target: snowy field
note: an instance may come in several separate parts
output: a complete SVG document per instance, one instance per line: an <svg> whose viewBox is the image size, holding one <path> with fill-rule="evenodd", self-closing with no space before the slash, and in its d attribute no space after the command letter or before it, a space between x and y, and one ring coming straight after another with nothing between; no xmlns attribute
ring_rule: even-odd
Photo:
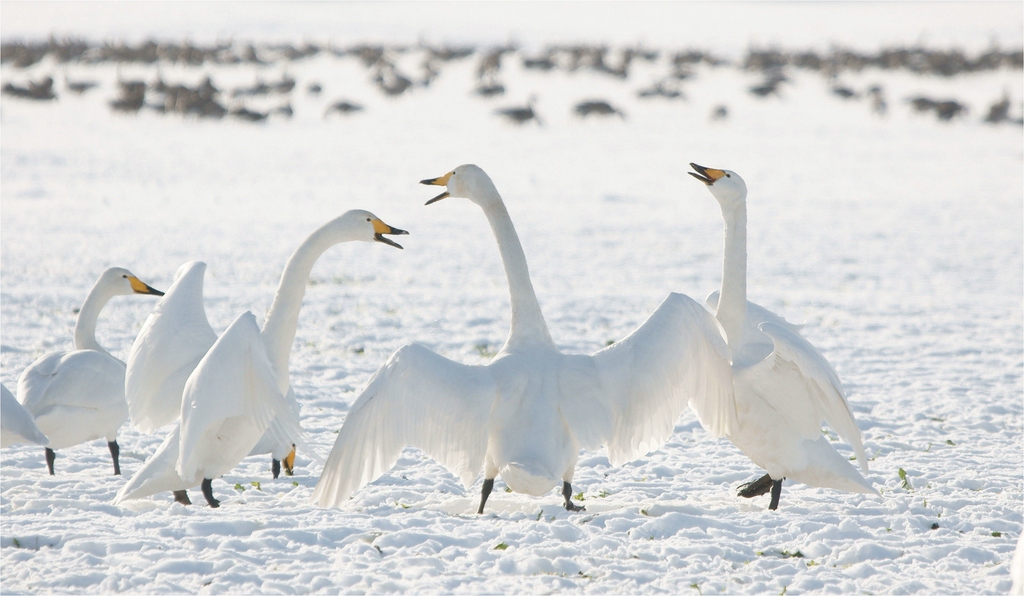
<svg viewBox="0 0 1024 596"><path fill-rule="evenodd" d="M517 226L551 332L562 351L589 353L627 335L673 290L701 300L721 284L722 222L719 207L703 186L685 174L688 162L739 171L749 185L749 298L797 322L840 372L863 434L878 498L786 483L779 512L766 510L768 498L739 499L734 487L763 473L726 440L713 440L686 411L665 447L622 467L610 467L605 450L582 453L573 484L588 511L570 515L556 492L537 498L506 492L500 478L483 516L475 515L481 479L467 492L447 470L410 448L391 472L357 493L343 509L319 509L308 504L321 467L299 452L295 476L271 480L269 456L251 457L213 485L223 507L176 505L168 493L114 507L113 496L163 440L125 425L119 437L123 477L114 476L103 440L57 451L56 476L47 475L41 447L16 446L0 452L0 588L5 593L397 593L1006 593L1023 510L1022 375L1024 371L1024 143L1020 125L982 123L989 105L1008 92L1012 118L1021 115L1022 71L1008 68L950 77L870 69L841 76L852 89L883 86L890 108L884 117L872 112L869 100L843 101L820 74L792 68L778 97L758 98L746 91L763 77L736 67L751 44L827 50L833 42L872 52L895 43L979 53L995 39L1005 51L1024 42L1020 4L721 5L726 24L705 4L648 4L633 14L623 5L559 4L254 5L58 5L3 3L3 39L44 40L52 32L89 39L285 42L473 43L481 49L515 40L526 54L563 40L663 49L658 62L637 64L625 81L594 71L527 71L516 54L502 62L503 97L473 96L479 54L446 64L431 86L385 98L361 62L324 53L298 62L252 65L57 65L49 58L24 70L3 64L3 83L54 77L60 98L49 103L2 97L0 150L0 380L13 391L22 370L46 351L70 349L76 310L101 270L123 266L164 291L179 265L195 258L207 262L206 309L218 332L246 308L263 319L288 256L313 229L348 209L363 208L408 231L403 250L356 242L329 249L312 272L291 357L291 379L310 438L325 456L360 388L393 351L413 340L464 363L483 363L502 345L508 328L508 289L494 240L479 208L459 198L424 207L435 191L416 183L473 162L491 174ZM225 89L293 76L292 118L273 116L261 123L111 112L119 78L150 80L195 84L208 75ZM640 100L635 93L665 72L668 53L692 47L722 55L732 66L698 66L682 86L686 100ZM98 322L99 341L122 360L156 299L136 295L112 300ZM962 101L971 111L949 122L913 112L904 99L919 94ZM544 125L515 126L495 116L494 109L524 104L532 94ZM622 108L628 118L580 119L571 113L576 102L597 97ZM366 106L348 117L323 118L325 108L340 97ZM101 83L81 96L63 92L64 76ZM410 51L399 62L412 72L418 56ZM730 113L723 121L708 118L723 103ZM284 102L275 97L255 106L266 111ZM305 92L312 80L324 86L319 97Z"/></svg>

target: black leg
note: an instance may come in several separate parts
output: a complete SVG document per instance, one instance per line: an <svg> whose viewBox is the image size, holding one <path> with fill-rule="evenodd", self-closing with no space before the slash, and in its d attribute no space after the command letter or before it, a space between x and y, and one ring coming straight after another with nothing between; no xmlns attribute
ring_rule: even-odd
<svg viewBox="0 0 1024 596"><path fill-rule="evenodd" d="M45 458L49 473L51 476L54 475L54 470L55 452L51 449L47 447L45 450Z"/></svg>
<svg viewBox="0 0 1024 596"><path fill-rule="evenodd" d="M771 501L769 506L769 510L777 510L781 494L783 479L773 481L773 485L771 489Z"/></svg>
<svg viewBox="0 0 1024 596"><path fill-rule="evenodd" d="M738 489L738 496L746 498L750 498L768 493L773 487L773 481L769 474L765 475L754 481L741 485Z"/></svg>
<svg viewBox="0 0 1024 596"><path fill-rule="evenodd" d="M572 503L571 499L572 493L571 484L568 482L563 482L563 489L562 493L565 499L565 507L569 512L578 511L585 511L585 507L576 505Z"/></svg>
<svg viewBox="0 0 1024 596"><path fill-rule="evenodd" d="M179 490L173 491L174 497L176 502L185 505L192 505L191 501L188 496L187 490Z"/></svg>
<svg viewBox="0 0 1024 596"><path fill-rule="evenodd" d="M212 490L212 479L207 478L203 480L201 487L203 494L211 508L215 508L219 507L220 503L217 499L214 498Z"/></svg>
<svg viewBox="0 0 1024 596"><path fill-rule="evenodd" d="M484 507L489 495L493 489L494 479L490 478L491 479L485 479L483 485L481 493L481 498L480 505L478 510L478 514L482 514L484 510Z"/></svg>
<svg viewBox="0 0 1024 596"><path fill-rule="evenodd" d="M114 475L121 475L119 464L119 446L115 439L114 441L108 442L108 447L110 451L112 457L114 469Z"/></svg>
<svg viewBox="0 0 1024 596"><path fill-rule="evenodd" d="M274 479L277 479L279 477L281 466L281 461L272 458L272 474Z"/></svg>

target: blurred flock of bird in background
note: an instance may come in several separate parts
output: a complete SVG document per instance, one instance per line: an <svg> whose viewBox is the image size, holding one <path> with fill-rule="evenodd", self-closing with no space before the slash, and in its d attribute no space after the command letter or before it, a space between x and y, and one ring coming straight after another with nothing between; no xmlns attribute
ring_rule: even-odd
<svg viewBox="0 0 1024 596"><path fill-rule="evenodd" d="M447 65L457 61L475 61L475 84L468 92L496 105L507 92L502 75L511 65L535 72L593 71L634 87L636 99L687 102L686 86L701 75L699 68L737 68L755 78L745 91L765 101L782 99L796 83L793 71L817 72L835 99L866 106L881 118L897 107L917 113L929 114L942 121L974 119L993 124L1023 124L1021 98L1011 98L1007 90L984 105L970 105L954 97L917 95L890 97L881 83L858 88L844 81L844 76L873 69L944 78L1002 69L1024 70L1024 49L1003 50L996 45L974 56L957 49L931 49L919 46L883 48L872 54L836 47L827 52L750 48L742 59L734 61L700 50L660 50L637 45L617 48L604 45L551 45L537 52L522 50L512 42L498 47L357 44L346 48L308 42L298 45L221 42L210 45L145 41L136 45L109 41L97 44L82 39L52 38L46 41L4 41L0 50L0 63L24 74L2 84L3 95L39 101L56 101L62 93L83 94L96 90L110 94L109 107L116 112L135 113L143 110L201 118L233 118L253 122L294 116L293 98L298 93L323 100L323 117L349 116L369 108L350 97L326 95L336 80L310 78L301 82L289 73L289 65L321 55L358 62L366 68L367 76L384 97L403 97L426 91ZM165 80L161 67L202 68L214 65L257 68L253 84L228 88L208 74L197 84ZM148 79L128 77L119 72L115 89L104 89L104 84L85 75L88 66L106 63L136 67L153 67L156 72ZM534 93L526 104L493 106L494 115L519 125L544 123ZM621 105L600 97L582 97L571 108L577 117L629 117ZM714 121L729 118L729 104L718 103L707 116ZM658 73L640 82L635 66L645 62L645 73ZM28 69L50 68L53 73L30 76ZM264 79L263 73L279 68L273 79Z"/></svg>

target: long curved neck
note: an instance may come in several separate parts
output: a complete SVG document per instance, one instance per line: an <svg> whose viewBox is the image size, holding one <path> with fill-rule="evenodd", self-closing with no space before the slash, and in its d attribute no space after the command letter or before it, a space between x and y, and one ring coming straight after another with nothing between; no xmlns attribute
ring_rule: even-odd
<svg viewBox="0 0 1024 596"><path fill-rule="evenodd" d="M261 334L272 367L277 377L279 388L283 394L287 393L289 383L289 356L296 332L299 314L307 283L312 269L316 261L326 250L341 241L324 226L308 237L294 252L289 259L282 274L276 295L267 314Z"/></svg>
<svg viewBox="0 0 1024 596"><path fill-rule="evenodd" d="M554 347L554 343L550 335L531 281L524 252L508 212L499 196L496 200L488 202L484 211L496 238L509 286L511 309L510 331L505 347L510 348L518 345L542 343Z"/></svg>
<svg viewBox="0 0 1024 596"><path fill-rule="evenodd" d="M104 288L97 282L90 291L80 309L74 330L74 344L76 350L88 349L110 354L97 342L95 335L96 324L101 310L116 293Z"/></svg>
<svg viewBox="0 0 1024 596"><path fill-rule="evenodd" d="M725 225L724 260L722 286L715 315L726 331L728 345L734 354L742 344L742 334L746 316L746 206L742 205L735 209L723 210Z"/></svg>

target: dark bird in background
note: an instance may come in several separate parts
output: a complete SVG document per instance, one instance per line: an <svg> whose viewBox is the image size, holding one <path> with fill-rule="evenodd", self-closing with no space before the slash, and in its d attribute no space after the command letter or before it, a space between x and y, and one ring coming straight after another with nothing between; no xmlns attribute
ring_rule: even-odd
<svg viewBox="0 0 1024 596"><path fill-rule="evenodd" d="M720 104L713 109L711 113L710 119L713 121L725 120L728 116L728 108L724 104Z"/></svg>
<svg viewBox="0 0 1024 596"><path fill-rule="evenodd" d="M522 125L532 120L536 121L539 126L542 126L542 122L533 108L535 100L535 96L531 96L528 101L526 106L518 107L512 107L495 110L495 113L511 121L518 125Z"/></svg>
<svg viewBox="0 0 1024 596"><path fill-rule="evenodd" d="M347 115L351 113L360 111L364 109L362 105L344 100L339 100L334 103L325 110L324 116L325 118L332 113L337 113L343 115Z"/></svg>
<svg viewBox="0 0 1024 596"><path fill-rule="evenodd" d="M53 91L53 78L48 76L37 83L29 81L26 88L7 83L0 90L4 94L16 97L34 100L51 100L57 97Z"/></svg>
<svg viewBox="0 0 1024 596"><path fill-rule="evenodd" d="M608 102L601 100L589 100L578 103L575 107L574 110L577 115L583 118L593 115L608 116L613 115L617 115L624 120L626 115L620 110L612 106Z"/></svg>
<svg viewBox="0 0 1024 596"><path fill-rule="evenodd" d="M998 102L991 105L988 114L983 121L994 124L1010 119L1008 118L1010 103L1010 99L1008 93L1004 90L1002 99Z"/></svg>

